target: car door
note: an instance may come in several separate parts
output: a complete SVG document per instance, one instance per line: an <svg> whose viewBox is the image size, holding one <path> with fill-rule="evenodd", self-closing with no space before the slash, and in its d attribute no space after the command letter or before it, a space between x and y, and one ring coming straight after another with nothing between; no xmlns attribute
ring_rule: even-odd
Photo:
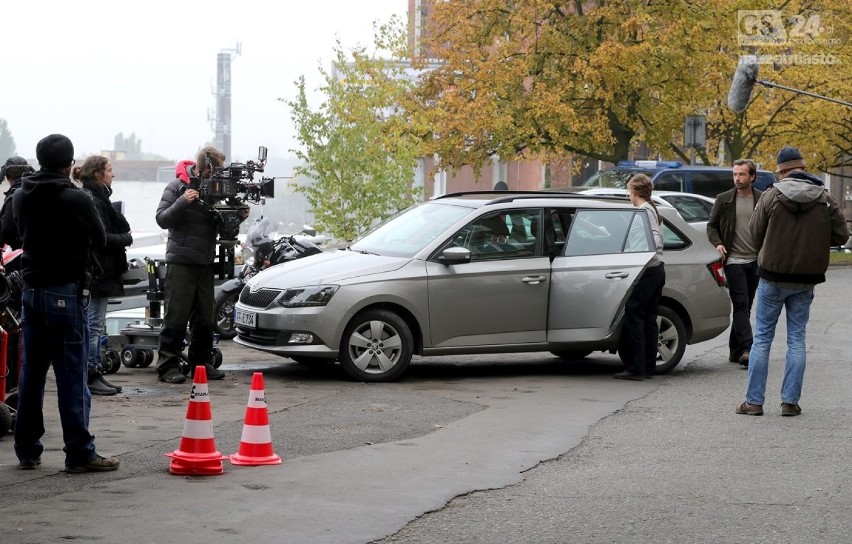
<svg viewBox="0 0 852 544"><path fill-rule="evenodd" d="M647 214L642 210L623 208L619 209L580 209L574 213L563 250L552 262L547 339L549 343L572 342L594 342L608 337L636 281L655 252Z"/></svg>
<svg viewBox="0 0 852 544"><path fill-rule="evenodd" d="M453 235L438 253L446 247L465 247L471 251L471 262L447 266L431 258L427 263L430 338L424 338L424 345L435 347L451 347L541 343L545 342L550 260L543 252L542 211L539 207L520 210L506 210L484 214Z"/></svg>

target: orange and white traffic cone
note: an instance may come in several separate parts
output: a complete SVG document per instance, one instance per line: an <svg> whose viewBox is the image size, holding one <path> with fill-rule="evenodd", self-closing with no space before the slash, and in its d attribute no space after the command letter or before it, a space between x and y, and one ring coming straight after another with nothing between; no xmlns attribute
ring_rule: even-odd
<svg viewBox="0 0 852 544"><path fill-rule="evenodd" d="M232 464L253 466L278 464L282 462L280 456L273 452L264 388L263 375L259 372L255 372L253 376L239 449L238 453L232 454L230 460Z"/></svg>
<svg viewBox="0 0 852 544"><path fill-rule="evenodd" d="M206 371L204 365L198 365L195 370L194 378L182 436L179 449L165 455L172 458L169 468L171 474L182 475L215 475L222 474L224 470L222 460L227 458L217 451L213 434L213 427Z"/></svg>

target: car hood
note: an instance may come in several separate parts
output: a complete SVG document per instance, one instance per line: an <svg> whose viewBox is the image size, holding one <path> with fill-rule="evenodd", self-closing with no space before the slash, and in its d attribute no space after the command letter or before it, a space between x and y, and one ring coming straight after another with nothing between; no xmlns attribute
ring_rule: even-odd
<svg viewBox="0 0 852 544"><path fill-rule="evenodd" d="M262 271L248 281L249 285L253 287L285 288L325 284L334 284L360 277L393 271L399 269L411 260L410 258L382 256L346 250L325 252L271 267Z"/></svg>

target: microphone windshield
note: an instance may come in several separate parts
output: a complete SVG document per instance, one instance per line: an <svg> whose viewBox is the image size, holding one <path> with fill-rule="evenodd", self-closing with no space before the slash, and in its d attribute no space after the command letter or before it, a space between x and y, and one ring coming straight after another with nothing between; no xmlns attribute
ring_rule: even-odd
<svg viewBox="0 0 852 544"><path fill-rule="evenodd" d="M729 109L737 113L741 113L747 108L753 88L757 82L758 70L758 64L754 59L742 58L738 64L733 78L727 101Z"/></svg>

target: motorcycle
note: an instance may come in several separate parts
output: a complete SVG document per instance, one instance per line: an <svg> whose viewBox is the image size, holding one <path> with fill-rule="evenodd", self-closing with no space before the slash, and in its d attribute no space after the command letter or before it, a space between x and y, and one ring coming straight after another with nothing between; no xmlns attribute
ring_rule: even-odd
<svg viewBox="0 0 852 544"><path fill-rule="evenodd" d="M242 249L243 265L237 277L222 284L214 302L214 332L218 334L220 339L232 339L237 335L234 323L235 305L246 281L260 271L269 267L323 252L321 248L307 238L317 234L307 226L297 235L283 236L277 239L269 238L274 227L268 219L262 218L247 232L246 243Z"/></svg>

